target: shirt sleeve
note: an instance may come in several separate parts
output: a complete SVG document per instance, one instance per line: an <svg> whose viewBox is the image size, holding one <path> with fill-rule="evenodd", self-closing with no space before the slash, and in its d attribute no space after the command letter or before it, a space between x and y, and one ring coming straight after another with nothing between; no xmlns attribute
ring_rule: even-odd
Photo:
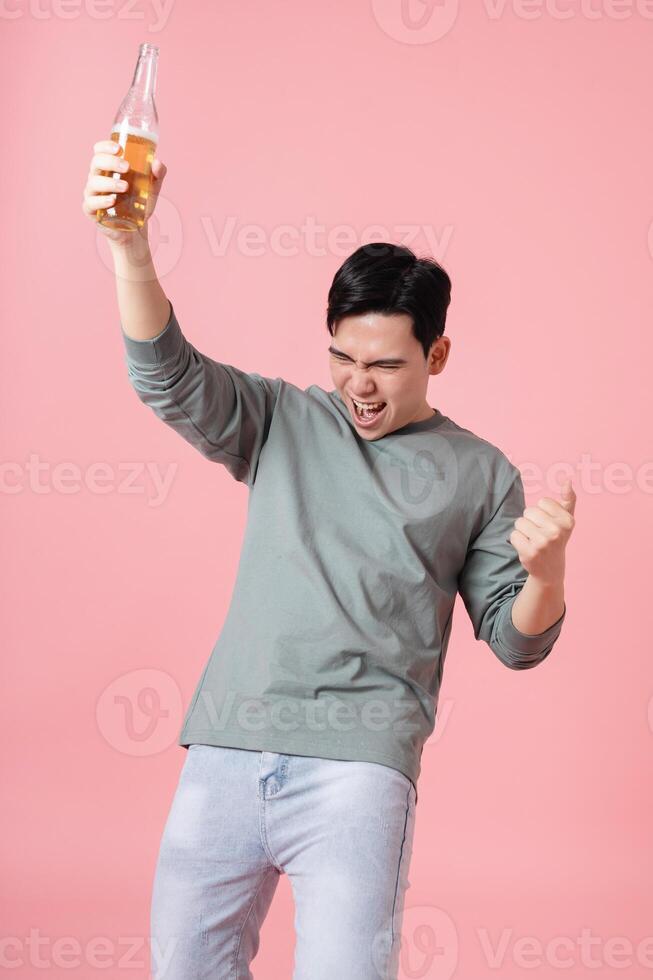
<svg viewBox="0 0 653 980"><path fill-rule="evenodd" d="M528 576L512 544L507 540L514 529L515 520L522 516L525 505L522 480L518 469L511 465L508 490L501 497L500 502L489 519L468 546L465 562L458 579L458 588L473 626L475 638L485 641L500 660L508 667L518 670L536 666L549 654L560 633L566 613L566 603L559 619L543 632L538 634L524 634L514 626L511 616L512 607Z"/></svg>
<svg viewBox="0 0 653 980"><path fill-rule="evenodd" d="M163 330L153 338L139 341L122 333L129 379L140 400L151 408L155 414L210 460L223 464L235 479L249 485L253 483L261 450L266 440L283 379L263 377L214 360L198 351L183 335L171 303L169 319Z"/></svg>

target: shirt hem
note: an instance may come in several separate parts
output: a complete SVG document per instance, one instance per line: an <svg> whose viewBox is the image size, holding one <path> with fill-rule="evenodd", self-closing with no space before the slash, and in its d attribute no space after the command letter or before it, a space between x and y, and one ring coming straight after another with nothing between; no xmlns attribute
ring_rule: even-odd
<svg viewBox="0 0 653 980"><path fill-rule="evenodd" d="M185 729L179 735L177 744L183 747L196 743L263 751L272 751L284 754L292 754L344 761L359 761L374 762L397 769L412 783L417 796L417 782L419 773L415 774L402 762L395 757L381 752L367 751L363 749L349 750L345 747L341 749L327 749L322 745L303 738L299 747L290 740L276 737L267 732L251 734L251 738L240 731L237 735L223 730L218 734L213 730L193 730L192 734Z"/></svg>

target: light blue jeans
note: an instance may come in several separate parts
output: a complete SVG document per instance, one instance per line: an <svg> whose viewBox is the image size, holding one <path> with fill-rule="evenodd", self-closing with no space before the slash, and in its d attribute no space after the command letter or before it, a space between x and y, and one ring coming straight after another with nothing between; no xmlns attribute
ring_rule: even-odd
<svg viewBox="0 0 653 980"><path fill-rule="evenodd" d="M154 879L151 913L151 959L153 980L252 980L250 965L259 948L259 930L269 910L281 873L289 875L295 901L295 980L393 980L397 977L404 900L414 832L416 791L412 781L398 770L379 763L337 760L195 744L189 746L162 837Z"/></svg>

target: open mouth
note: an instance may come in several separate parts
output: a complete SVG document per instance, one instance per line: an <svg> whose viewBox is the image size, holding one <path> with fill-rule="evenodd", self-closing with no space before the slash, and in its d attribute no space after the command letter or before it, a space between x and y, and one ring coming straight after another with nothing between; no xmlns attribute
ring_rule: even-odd
<svg viewBox="0 0 653 980"><path fill-rule="evenodd" d="M353 405L355 419L358 424L365 427L375 424L379 419L387 406L386 402L365 403L358 402L352 398L351 400Z"/></svg>

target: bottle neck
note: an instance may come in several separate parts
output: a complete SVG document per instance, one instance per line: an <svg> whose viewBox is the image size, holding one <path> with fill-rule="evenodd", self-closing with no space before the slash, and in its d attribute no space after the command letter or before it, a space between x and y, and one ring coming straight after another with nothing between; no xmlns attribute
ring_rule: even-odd
<svg viewBox="0 0 653 980"><path fill-rule="evenodd" d="M144 46L139 55L134 74L131 89L136 92L144 99L153 97L155 93L158 51L149 46Z"/></svg>

